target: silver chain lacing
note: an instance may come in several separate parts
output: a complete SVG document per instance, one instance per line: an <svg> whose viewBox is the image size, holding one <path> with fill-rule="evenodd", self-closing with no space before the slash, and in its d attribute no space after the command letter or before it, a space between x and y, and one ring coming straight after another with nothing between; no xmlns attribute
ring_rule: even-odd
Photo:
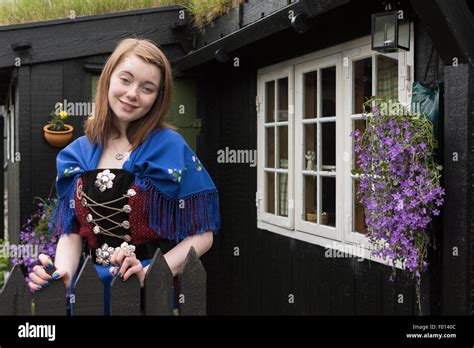
<svg viewBox="0 0 474 348"><path fill-rule="evenodd" d="M89 213L86 218L88 222L93 223L95 225L93 229L94 234L101 234L122 239L127 242L131 241L131 236L127 234L123 235L118 235L110 231L120 227L127 229L131 228L128 220L124 220L121 224L110 218L122 212L129 213L132 211L131 206L127 204L120 208L113 207L108 205L135 195L136 191L132 189L129 189L126 194L122 194L122 197L101 203L97 202L86 194L82 189L82 185L78 185L78 196L81 201L81 205L90 208L90 210L100 217L95 219ZM105 216L97 212L93 207L97 207L98 206L103 207L116 212L109 215ZM116 226L107 229L95 223L102 220L108 220Z"/></svg>

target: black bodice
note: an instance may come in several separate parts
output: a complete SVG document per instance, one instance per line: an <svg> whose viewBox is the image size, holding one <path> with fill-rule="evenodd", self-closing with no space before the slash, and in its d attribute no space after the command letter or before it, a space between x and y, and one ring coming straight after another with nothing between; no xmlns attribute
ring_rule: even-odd
<svg viewBox="0 0 474 348"><path fill-rule="evenodd" d="M112 187L107 189L106 182L102 182L104 189L102 192L96 185L97 175L106 169L98 169L86 172L82 174L83 184L84 184L83 191L92 199L98 203L103 203L115 200L115 202L107 203L107 206L122 210L120 213L104 206L89 206L89 211L96 224L105 229L110 229L110 232L122 236L128 235L131 236L131 228L127 213L128 197L124 196L130 188L135 178L134 174L122 169L114 168L108 170L115 176L112 180L107 180L112 183ZM108 236L100 233L96 235L99 246L105 243L113 247L119 246L124 240L116 237ZM115 214L108 219L115 221L113 222L98 215L107 216ZM124 225L118 227L117 224Z"/></svg>

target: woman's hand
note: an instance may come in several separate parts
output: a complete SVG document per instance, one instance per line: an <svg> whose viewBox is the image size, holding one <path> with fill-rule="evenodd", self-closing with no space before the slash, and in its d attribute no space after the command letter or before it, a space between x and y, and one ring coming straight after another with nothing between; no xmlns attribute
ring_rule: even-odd
<svg viewBox="0 0 474 348"><path fill-rule="evenodd" d="M40 254L38 258L41 264L34 267L32 272L28 275L31 281L28 284L31 290L36 291L40 290L45 287L49 285L51 281L62 278L66 280L67 276L67 272L64 270L56 270L52 276L47 273L45 269L53 269L54 267L53 263L50 257L44 254Z"/></svg>
<svg viewBox="0 0 474 348"><path fill-rule="evenodd" d="M124 281L130 278L131 275L136 274L139 280L141 288L144 286L145 273L146 273L140 261L133 252L126 256L125 250L121 248L116 248L111 258L111 264L115 266L110 267L109 271L114 275L118 274L119 277Z"/></svg>

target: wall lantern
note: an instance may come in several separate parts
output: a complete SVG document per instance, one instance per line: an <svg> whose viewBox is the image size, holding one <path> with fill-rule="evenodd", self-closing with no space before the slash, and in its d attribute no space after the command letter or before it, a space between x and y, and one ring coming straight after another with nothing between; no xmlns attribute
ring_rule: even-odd
<svg viewBox="0 0 474 348"><path fill-rule="evenodd" d="M410 47L410 24L409 19L405 17L403 11L394 11L372 14L372 30L371 34L372 38L372 50L384 53L398 52L400 50L404 50L409 51Z"/></svg>

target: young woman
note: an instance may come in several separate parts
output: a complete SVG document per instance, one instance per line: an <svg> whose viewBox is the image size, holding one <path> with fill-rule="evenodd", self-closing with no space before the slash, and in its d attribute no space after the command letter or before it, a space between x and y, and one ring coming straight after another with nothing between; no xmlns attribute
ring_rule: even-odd
<svg viewBox="0 0 474 348"><path fill-rule="evenodd" d="M83 135L58 153L56 187L60 200L50 225L50 231L59 237L54 264L56 271L51 278L45 271L45 267L53 268L53 261L46 255L38 256L42 266L36 266L30 276L29 288L36 291L42 289L55 279L62 278L66 286L71 289L83 255L90 255L104 284L105 314L109 314L109 301L110 283L115 275L126 281L135 273L142 286L148 265L156 250L160 248L174 276L179 273L191 246L201 256L212 246L213 236L221 225L217 191L208 173L183 138L164 121L170 107L172 95L172 74L170 64L161 50L148 40L124 39L117 47L107 61L99 80L94 113L86 122Z"/></svg>

